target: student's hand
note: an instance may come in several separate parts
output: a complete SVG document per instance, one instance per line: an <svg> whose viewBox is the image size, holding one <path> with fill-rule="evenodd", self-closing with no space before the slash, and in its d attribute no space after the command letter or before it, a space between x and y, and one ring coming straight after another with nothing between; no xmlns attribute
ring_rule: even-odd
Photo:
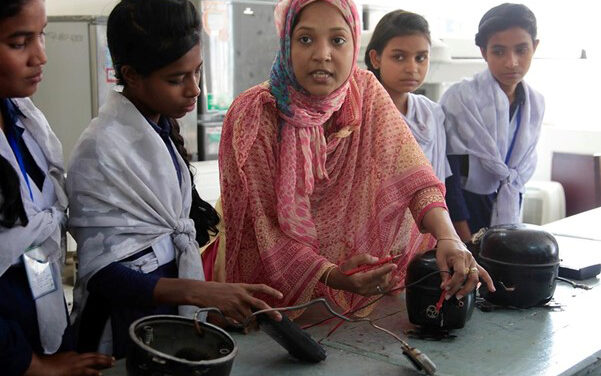
<svg viewBox="0 0 601 376"><path fill-rule="evenodd" d="M114 358L109 356L97 353L89 353L79 354L75 352L65 352L52 355L40 356L33 354L31 363L24 376L96 376L101 375L100 369L108 368L113 366L115 362Z"/></svg>
<svg viewBox="0 0 601 376"><path fill-rule="evenodd" d="M393 272L397 269L397 264L389 263L371 269L348 276L343 273L362 265L377 263L379 259L374 256L366 254L360 254L352 257L331 271L327 281L329 286L335 289L344 290L365 296L377 295L386 293L396 286L400 281L399 277L393 276Z"/></svg>
<svg viewBox="0 0 601 376"><path fill-rule="evenodd" d="M192 294L189 303L200 307L216 307L226 316L240 323L241 323L255 311L271 308L266 302L253 296L255 294L262 294L269 295L277 299L283 299L282 293L266 285L262 284L227 283L211 282L201 282ZM271 318L279 322L282 317L279 312L276 311L267 313Z"/></svg>
<svg viewBox="0 0 601 376"><path fill-rule="evenodd" d="M491 292L495 291L494 285L491 278L485 269L478 264L463 242L459 240L447 239L439 239L437 246L436 256L438 268L442 271L441 275L442 281L441 288L447 290L446 298L448 299L455 294L458 300L475 289L481 278ZM447 271L452 270L452 277Z"/></svg>

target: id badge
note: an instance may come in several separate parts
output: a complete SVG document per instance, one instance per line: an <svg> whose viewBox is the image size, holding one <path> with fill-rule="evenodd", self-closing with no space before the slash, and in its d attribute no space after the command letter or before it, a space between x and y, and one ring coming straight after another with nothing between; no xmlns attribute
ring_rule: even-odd
<svg viewBox="0 0 601 376"><path fill-rule="evenodd" d="M52 266L45 256L43 256L39 247L35 247L30 249L23 254L23 260L31 291L34 299L38 299L57 290L57 286Z"/></svg>

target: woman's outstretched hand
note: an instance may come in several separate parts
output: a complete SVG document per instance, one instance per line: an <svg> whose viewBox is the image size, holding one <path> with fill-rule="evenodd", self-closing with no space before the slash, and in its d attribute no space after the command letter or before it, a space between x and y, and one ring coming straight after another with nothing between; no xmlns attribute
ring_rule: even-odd
<svg viewBox="0 0 601 376"><path fill-rule="evenodd" d="M446 296L447 299L454 295L459 299L475 289L480 279L485 283L490 291L495 291L494 285L487 271L479 265L460 238L455 229L447 210L440 207L434 207L426 212L422 220L422 225L426 231L433 235L437 240L436 254L437 264L441 274L442 283L440 287L447 291Z"/></svg>
<svg viewBox="0 0 601 376"><path fill-rule="evenodd" d="M463 242L458 239L439 239L437 246L436 257L442 280L441 288L447 291L446 298L448 299L454 294L458 300L475 289L480 279L485 283L490 291L495 291L494 284L489 274L483 267L478 264ZM448 272L452 271L452 275Z"/></svg>
<svg viewBox="0 0 601 376"><path fill-rule="evenodd" d="M394 272L397 268L397 265L393 263L388 263L363 271L350 275L344 273L363 265L372 265L378 263L379 259L374 256L366 254L360 254L352 257L331 271L327 281L325 281L326 272L322 278L322 282L327 282L327 285L332 288L351 292L365 296L377 295L386 293L396 286L400 281L399 277L393 276Z"/></svg>

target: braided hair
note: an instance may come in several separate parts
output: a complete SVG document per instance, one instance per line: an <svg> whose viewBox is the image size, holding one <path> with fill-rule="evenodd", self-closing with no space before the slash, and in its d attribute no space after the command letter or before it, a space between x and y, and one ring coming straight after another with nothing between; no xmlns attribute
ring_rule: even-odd
<svg viewBox="0 0 601 376"><path fill-rule="evenodd" d="M26 226L28 223L28 219L25 212L21 198L20 191L20 184L18 175L9 162L0 155L0 176L3 176L0 180L0 226L7 228L11 228L17 225Z"/></svg>
<svg viewBox="0 0 601 376"><path fill-rule="evenodd" d="M189 162L190 158L184 144L184 140L181 134L179 125L175 119L170 119L171 127L171 132L170 137L176 147L177 151L182 157L186 163L191 177L192 185L192 204L190 212L190 218L194 220L196 231L196 240L201 246L209 242L211 236L216 236L218 232L217 225L221 221L215 209L208 203L201 198L195 187L192 169Z"/></svg>
<svg viewBox="0 0 601 376"><path fill-rule="evenodd" d="M11 228L17 225L27 226L28 219L24 209L20 193L20 185L19 176L10 163L4 158L0 156L0 190L0 226L7 228ZM2 0L0 3L0 21L17 15L29 0Z"/></svg>

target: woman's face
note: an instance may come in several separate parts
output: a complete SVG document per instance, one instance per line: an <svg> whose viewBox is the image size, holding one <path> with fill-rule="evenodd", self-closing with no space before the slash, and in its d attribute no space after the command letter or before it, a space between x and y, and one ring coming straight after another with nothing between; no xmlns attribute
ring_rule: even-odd
<svg viewBox="0 0 601 376"><path fill-rule="evenodd" d="M481 49L482 55L488 65L489 69L502 88L512 90L524 77L528 71L535 51L538 44L538 40L533 42L531 35L524 29L520 27L515 27L498 32L491 35L487 43L486 49Z"/></svg>
<svg viewBox="0 0 601 376"><path fill-rule="evenodd" d="M301 12L297 23L292 32L291 41L291 57L294 74L299 84L312 95L319 96L327 96L341 86L350 75L353 65L354 44L351 30L339 10L334 6L322 1L317 1L306 6Z"/></svg>
<svg viewBox="0 0 601 376"><path fill-rule="evenodd" d="M29 0L22 7L18 15L0 20L0 98L17 97L28 97L34 94L42 78L43 65L47 62L45 51L44 36L44 29L47 23L44 0Z"/></svg>
<svg viewBox="0 0 601 376"><path fill-rule="evenodd" d="M200 42L177 60L145 77L139 75L134 72L124 74L128 96L145 116L156 122L161 115L173 118L181 118L187 113L194 110L200 91L199 84L202 62ZM126 73L128 68L124 67Z"/></svg>
<svg viewBox="0 0 601 376"><path fill-rule="evenodd" d="M376 50L370 50L370 60L375 69L379 69L380 77L381 82L389 93L403 94L414 91L422 85L428 72L429 64L430 44L425 35L421 33L411 35L399 36L390 39L382 51L381 55L378 55Z"/></svg>

